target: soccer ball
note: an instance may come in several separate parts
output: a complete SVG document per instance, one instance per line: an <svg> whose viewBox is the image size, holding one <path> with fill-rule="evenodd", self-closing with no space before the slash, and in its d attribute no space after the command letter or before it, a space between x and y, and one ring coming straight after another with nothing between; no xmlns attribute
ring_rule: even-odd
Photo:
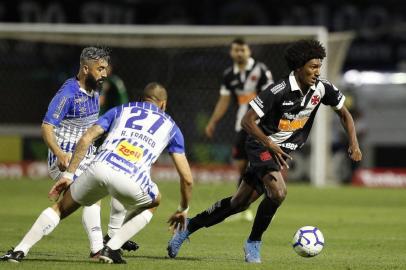
<svg viewBox="0 0 406 270"><path fill-rule="evenodd" d="M293 248L297 254L303 257L312 257L318 255L322 250L324 246L324 237L322 233L318 228L311 226L305 226L297 230L293 238L292 243Z"/></svg>

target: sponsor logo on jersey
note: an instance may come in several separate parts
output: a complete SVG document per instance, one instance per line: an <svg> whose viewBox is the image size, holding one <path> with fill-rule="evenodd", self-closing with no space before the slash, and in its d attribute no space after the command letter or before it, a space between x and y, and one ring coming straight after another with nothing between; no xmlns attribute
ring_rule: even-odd
<svg viewBox="0 0 406 270"><path fill-rule="evenodd" d="M118 169L125 172L130 173L132 173L133 170L135 165L132 163L114 153L111 153L107 156L106 161L113 165Z"/></svg>
<svg viewBox="0 0 406 270"><path fill-rule="evenodd" d="M261 161L267 161L272 159L272 157L269 151L265 151L261 153L260 152L259 158L260 156Z"/></svg>
<svg viewBox="0 0 406 270"><path fill-rule="evenodd" d="M76 98L74 99L74 103L82 103L88 100L88 97L86 96L81 96L83 97Z"/></svg>
<svg viewBox="0 0 406 270"><path fill-rule="evenodd" d="M230 82L230 85L234 86L240 83L239 82L238 80L234 80Z"/></svg>
<svg viewBox="0 0 406 270"><path fill-rule="evenodd" d="M79 108L80 113L84 114L85 112L86 114L86 107L82 106L80 107Z"/></svg>
<svg viewBox="0 0 406 270"><path fill-rule="evenodd" d="M311 100L311 104L313 105L317 105L320 101L320 97L319 95L315 95L313 96L312 96Z"/></svg>
<svg viewBox="0 0 406 270"><path fill-rule="evenodd" d="M280 146L291 150L296 150L298 147L298 145L294 143L281 143Z"/></svg>
<svg viewBox="0 0 406 270"><path fill-rule="evenodd" d="M300 118L291 120L285 119L280 119L279 123L278 128L280 131L287 131L291 132L302 128L304 127L309 118L307 117L303 117L305 118Z"/></svg>
<svg viewBox="0 0 406 270"><path fill-rule="evenodd" d="M116 153L121 157L133 163L139 162L142 159L144 151L142 148L133 145L126 141L122 141L117 145L116 149Z"/></svg>
<svg viewBox="0 0 406 270"><path fill-rule="evenodd" d="M294 102L292 101L284 101L282 104L282 106L289 106L294 105Z"/></svg>
<svg viewBox="0 0 406 270"><path fill-rule="evenodd" d="M286 85L285 81L282 82L272 87L270 90L273 94L276 94L282 90L286 87Z"/></svg>
<svg viewBox="0 0 406 270"><path fill-rule="evenodd" d="M54 113L53 112L53 116L56 120L57 119L59 118L62 111L64 107L67 100L67 97L64 96L60 101Z"/></svg>
<svg viewBox="0 0 406 270"><path fill-rule="evenodd" d="M263 103L263 102L259 97L258 95L254 100L255 104L257 104L261 109L264 108Z"/></svg>

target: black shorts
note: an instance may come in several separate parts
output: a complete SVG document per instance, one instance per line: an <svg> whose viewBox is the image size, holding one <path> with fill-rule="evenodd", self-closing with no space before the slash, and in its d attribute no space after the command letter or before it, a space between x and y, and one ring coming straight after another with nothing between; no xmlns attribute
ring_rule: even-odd
<svg viewBox="0 0 406 270"><path fill-rule="evenodd" d="M242 130L238 132L232 149L232 155L233 159L240 160L246 160L248 159L245 146L246 140L248 136L248 134L243 130Z"/></svg>
<svg viewBox="0 0 406 270"><path fill-rule="evenodd" d="M274 171L279 171L282 169L275 160L273 154L265 147L261 143L249 136L246 143L246 150L248 158L249 164L247 169L243 177L243 180L252 187L260 194L262 194L265 192L265 188L262 179L267 173ZM283 148L281 149L287 153L290 151Z"/></svg>

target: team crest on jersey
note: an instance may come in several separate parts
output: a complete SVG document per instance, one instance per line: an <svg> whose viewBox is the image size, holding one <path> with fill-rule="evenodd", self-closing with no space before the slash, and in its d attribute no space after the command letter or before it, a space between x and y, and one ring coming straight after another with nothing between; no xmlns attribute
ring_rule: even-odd
<svg viewBox="0 0 406 270"><path fill-rule="evenodd" d="M142 159L144 151L142 148L133 145L126 141L123 141L118 144L116 148L116 152L120 157L124 158L129 161L134 163L138 162Z"/></svg>
<svg viewBox="0 0 406 270"><path fill-rule="evenodd" d="M249 78L253 81L255 81L259 78L255 75L253 75Z"/></svg>
<svg viewBox="0 0 406 270"><path fill-rule="evenodd" d="M319 95L315 95L313 96L312 96L311 100L311 104L313 105L317 105L320 101L320 97Z"/></svg>

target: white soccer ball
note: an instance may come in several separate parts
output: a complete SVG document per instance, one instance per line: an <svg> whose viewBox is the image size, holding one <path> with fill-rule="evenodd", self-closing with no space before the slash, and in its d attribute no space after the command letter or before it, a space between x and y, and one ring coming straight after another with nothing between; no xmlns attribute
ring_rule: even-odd
<svg viewBox="0 0 406 270"><path fill-rule="evenodd" d="M324 237L322 233L318 228L311 226L305 226L297 230L293 238L292 243L293 248L298 255L305 257L312 257L318 255L322 250L324 246Z"/></svg>

